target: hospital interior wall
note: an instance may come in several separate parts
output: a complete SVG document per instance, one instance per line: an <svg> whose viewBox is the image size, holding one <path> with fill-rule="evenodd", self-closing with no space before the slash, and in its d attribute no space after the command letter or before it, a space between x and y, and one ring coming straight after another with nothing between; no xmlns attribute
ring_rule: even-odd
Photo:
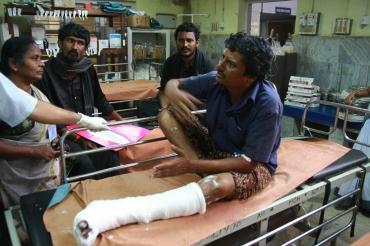
<svg viewBox="0 0 370 246"><path fill-rule="evenodd" d="M302 13L319 12L320 16L318 34L320 36L327 36L331 37L336 35L333 35L333 31L336 18L348 18L352 19L352 23L351 32L349 36L354 37L370 37L370 25L361 25L361 16L370 16L370 4L368 0L327 0L323 1L313 0L298 0L297 3L297 16L304 14ZM297 18L295 25L296 34L298 33L299 27L299 18Z"/></svg>
<svg viewBox="0 0 370 246"><path fill-rule="evenodd" d="M3 21L4 19L4 9L3 5L9 2L8 0L0 0L0 21Z"/></svg>
<svg viewBox="0 0 370 246"><path fill-rule="evenodd" d="M352 86L370 86L370 49L368 48L370 44L370 25L362 26L359 23L361 16L366 15L370 15L368 0L327 0L323 1L311 0L299 0L297 3L297 16L307 12L320 12L321 16L319 24L319 33L315 36L305 36L297 34L298 17L296 23L296 30L293 39L293 43L297 49L298 55L296 75L315 78L316 84L320 86L323 90L330 90L335 92L339 92ZM209 17L195 17L193 22L200 24L201 36L201 43L200 48L206 52L216 64L221 55L224 47L224 41L230 33L234 33L238 31L246 30L245 19L248 18L245 10L248 3L257 1L251 0L245 0L227 1L223 14L223 1L219 0L211 1L191 0L191 13L210 13ZM331 34L335 18L346 17L353 19L351 34L347 36ZM222 23L224 19L224 29L212 30L212 23Z"/></svg>
<svg viewBox="0 0 370 246"><path fill-rule="evenodd" d="M368 0L327 0L323 1L305 0L298 0L297 5L297 15L311 11L313 5L313 10L321 13L318 36L304 36L295 34L293 41L298 51L297 76L315 77L316 82L322 89L340 91L353 85L369 85L370 62L368 58L370 54L370 25L360 28L358 19L363 15L370 15L369 6L365 6ZM136 0L136 9L145 11L149 15L155 17L157 13L166 13L173 14L188 13L209 14L209 17L194 17L194 23L199 24L201 32L201 47L211 58L216 63L221 55L224 47L224 40L231 33L246 29L244 25L246 16L245 5L253 0L237 0L233 1L219 0L210 1L198 0L181 1L167 0ZM351 36L337 36L330 33L335 17L348 17L353 19L352 32ZM171 51L176 52L172 32L171 37ZM218 30L212 29L212 23L218 23ZM177 25L182 22L183 18L177 18ZM4 15L2 6L0 8L0 16ZM8 1L0 0L1 6ZM298 20L296 26L296 34L298 29ZM191 3L186 6L184 3Z"/></svg>
<svg viewBox="0 0 370 246"><path fill-rule="evenodd" d="M246 0L235 0L231 1L223 0L190 0L186 1L170 0L159 0L155 1L147 0L136 0L136 10L144 10L149 15L155 17L157 13L180 14L202 14L193 16L194 18L178 16L176 23L178 25L185 21L189 21L193 20L193 23L199 27L201 34L200 45L200 49L204 51L216 64L219 58L222 54L224 47L224 39L230 34L244 29L245 7L244 7ZM174 38L174 30L171 30L171 52L172 54L176 52L176 48Z"/></svg>
<svg viewBox="0 0 370 246"><path fill-rule="evenodd" d="M145 11L145 13L151 17L156 18L156 15L160 13L165 14L172 14L177 16L178 14L182 14L186 12L187 12L187 1L162 0L136 0L135 3L135 9ZM177 25L181 24L182 22L182 18L176 18L176 21Z"/></svg>
<svg viewBox="0 0 370 246"><path fill-rule="evenodd" d="M299 76L314 77L317 84L324 90L340 91L354 85L361 85L365 86L369 85L369 62L368 58L370 54L369 44L370 26L360 28L358 25L360 16L364 15L366 7L364 5L367 0L356 0L356 3L350 0L350 7L347 6L347 1L325 0L327 1L315 1L313 11L317 11L321 13L319 29L319 35L315 36L304 36L295 34L293 41L298 51L297 74ZM225 38L231 33L246 29L244 25L246 16L245 9L246 4L254 0L247 0L227 1L227 3L223 0L207 1L201 0L190 0L190 7L183 6L184 13L205 14L209 16L193 16L194 23L200 27L201 35L201 40L200 47L216 64L223 51ZM142 0L136 1L137 9L143 9L150 15L154 16L159 10L164 12L162 6L168 6L168 13L175 13L182 10L173 3L179 1L163 0L158 1ZM354 19L352 34L349 36L338 36L330 34L335 17L347 16ZM311 11L313 1L309 0L301 0L297 2L297 15ZM171 49L172 53L176 52L175 45L171 34L172 45ZM179 24L183 21L183 17L179 17L176 22ZM217 29L211 28L214 23L219 24ZM296 34L298 29L296 22ZM336 8L332 8L335 3Z"/></svg>
<svg viewBox="0 0 370 246"><path fill-rule="evenodd" d="M223 35L237 32L238 31L243 30L244 20L245 13L244 12L245 7L242 7L246 4L244 0L232 0L234 1L220 0L205 1L203 0L190 0L191 9L191 13L196 14L203 14L207 16L194 16L194 23L200 27L200 31L205 35Z"/></svg>
<svg viewBox="0 0 370 246"><path fill-rule="evenodd" d="M231 1L223 0L190 0L186 1L170 0L159 0L155 1L147 0L136 0L136 9L143 10L149 15L155 17L157 13L180 14L202 14L191 17L184 17L178 16L176 23L178 25L185 21L189 21L193 20L193 23L199 27L201 33L200 48L216 63L222 54L224 47L224 40L231 33L235 33L245 29L245 8L246 0L235 0ZM176 51L175 43L173 38L174 30L171 31L171 53L175 53Z"/></svg>
<svg viewBox="0 0 370 246"><path fill-rule="evenodd" d="M235 0L231 1L223 0L206 0L208 1L200 0L190 0L191 13L198 14L205 14L209 16L194 16L194 23L200 27L201 34L200 45L200 49L202 50L212 59L215 64L217 64L219 59L223 52L225 39L232 33L245 30L245 6L247 2L246 0Z"/></svg>
<svg viewBox="0 0 370 246"><path fill-rule="evenodd" d="M370 15L370 4L368 0L327 0L323 1L307 0L299 0L297 4L297 16L310 12L321 12L318 30L318 35L312 36L299 35L299 18L297 18L293 39L293 43L298 52L297 71L297 76L313 77L322 90L327 90L335 92L340 92L345 89L355 86L370 86L370 61L368 58L370 55L370 25L360 25L360 17ZM333 34L334 23L336 18L352 18L352 26L350 35L337 35Z"/></svg>

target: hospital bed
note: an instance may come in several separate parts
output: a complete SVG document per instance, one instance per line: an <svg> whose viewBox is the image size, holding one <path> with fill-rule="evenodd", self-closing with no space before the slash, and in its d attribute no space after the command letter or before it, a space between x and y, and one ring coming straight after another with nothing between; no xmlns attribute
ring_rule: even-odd
<svg viewBox="0 0 370 246"><path fill-rule="evenodd" d="M111 103L118 113L123 114L125 118L132 117L139 117L139 107L142 103L142 102L150 100L156 97L158 92L159 83L153 80L145 80L140 80L117 81L106 83L100 83L101 88L108 101Z"/></svg>
<svg viewBox="0 0 370 246"><path fill-rule="evenodd" d="M357 240L352 244L350 245L355 246L365 246L369 244L370 238L370 232L366 234L359 239Z"/></svg>
<svg viewBox="0 0 370 246"><path fill-rule="evenodd" d="M119 101L138 100L142 100L154 97L157 95L159 85L158 82L151 80L130 80L126 81L118 81L107 83L101 83L100 86L108 101Z"/></svg>
<svg viewBox="0 0 370 246"><path fill-rule="evenodd" d="M216 203L210 206L205 214L154 222L147 225L128 225L104 234L101 240L102 246L112 235L123 240L127 245L136 244L187 245L191 244L198 245L210 244L219 245L253 245L257 243L264 245L270 237L290 227L307 221L312 215L321 214L318 223L312 224L303 232L284 243L289 245L303 238L311 244L320 245L333 240L341 233L350 227L353 235L356 218L356 213L364 175L370 168L367 157L361 152L347 149L338 145L322 140L314 140L301 136L295 139L284 140L279 157L284 167L289 161L289 156L296 154L299 150L298 146L310 147L306 149L311 156L301 153L298 160L300 165L291 167L286 170L279 170L272 181L283 186L273 189L267 188L246 201L224 201ZM36 245L47 245L51 243L51 236L46 232L42 216L55 191L46 191L21 197L21 209L30 238L31 242ZM277 227L274 219L281 217L281 212L287 212L291 208L296 208L314 197L323 197L322 206L297 217L289 217L289 222ZM333 188L355 177L360 177L360 182L356 190L344 196L333 200L330 195ZM356 205L329 218L325 215L325 210L344 199L352 195L356 195ZM103 187L107 185L122 184L121 176L116 176L105 180L92 182L85 180L81 182L82 186ZM346 224L327 235L323 229L339 218L350 213L350 219ZM72 243L71 238L63 239L71 233L57 229L60 233L56 235L52 233L53 242L58 245ZM139 166L146 166L152 161L160 161L154 156L151 160L133 163L102 172L116 171ZM146 172L129 174L125 176L129 183L141 178ZM163 187L164 184L169 185L165 188L173 188L173 181L159 181L153 182L153 186ZM77 177L63 177L66 183L88 178L90 174ZM359 110L350 106L328 103L332 106L338 107L343 110ZM48 210L47 215L55 221L57 212ZM82 153L73 153L65 155L62 159L81 154L88 154L89 150ZM302 124L302 131L317 131ZM318 166L314 168L316 162L323 162L325 168ZM320 156L314 153L324 150L324 154ZM170 158L175 155L170 153L163 158ZM346 116L343 122L344 133L346 125ZM185 180L196 179L196 177L185 177ZM146 144L140 141L132 145ZM148 140L150 142L163 139L163 138ZM304 113L309 113L309 104ZM301 176L299 180L294 179L295 176ZM103 151L107 149L102 148L95 151ZM144 190L143 192L151 192L154 190ZM332 128L337 128L337 121ZM179 180L175 185L182 185ZM307 176L310 171L314 175ZM251 231L250 226L257 229ZM122 193L117 195L122 198ZM369 113L365 109L363 113ZM130 124L134 121L126 121ZM319 102L325 104L329 102ZM305 114L302 120L304 122Z"/></svg>
<svg viewBox="0 0 370 246"><path fill-rule="evenodd" d="M140 102L149 100L156 97L158 92L159 83L155 80L151 80L150 69L149 72L149 80L145 79L136 79L130 80L128 77L128 62L119 62L115 63L94 64L102 91L106 98L113 106L118 113L122 114L125 118L138 116L138 105ZM112 56L114 57L107 60L115 60L118 56L116 49L104 49L103 51L104 55L108 57ZM118 52L122 52L119 49ZM94 115L100 115L98 113Z"/></svg>

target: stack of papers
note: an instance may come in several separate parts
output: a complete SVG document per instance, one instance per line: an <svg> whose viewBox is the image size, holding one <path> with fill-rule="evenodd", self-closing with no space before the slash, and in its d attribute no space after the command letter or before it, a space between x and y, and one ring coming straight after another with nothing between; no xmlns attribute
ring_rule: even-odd
<svg viewBox="0 0 370 246"><path fill-rule="evenodd" d="M289 81L287 95L284 102L285 105L288 105L300 107L305 107L308 102L312 100L319 100L320 98L320 92L319 94L320 89L318 85L313 85L314 79L314 78L301 77L295 76L291 76ZM313 107L318 107L320 103L315 103L310 105Z"/></svg>

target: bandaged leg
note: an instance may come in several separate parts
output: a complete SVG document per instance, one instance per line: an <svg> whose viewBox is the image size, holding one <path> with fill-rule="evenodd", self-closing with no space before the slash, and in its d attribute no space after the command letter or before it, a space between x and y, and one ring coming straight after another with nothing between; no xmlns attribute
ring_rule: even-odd
<svg viewBox="0 0 370 246"><path fill-rule="evenodd" d="M122 226L122 225L134 223L148 223L155 220L172 218L191 215L197 213L204 213L206 210L206 202L202 191L200 187L197 183L191 183L182 187L161 193L145 196L122 198L124 199L93 201L87 207L76 215L73 226L74 235L79 245L92 245L99 233Z"/></svg>

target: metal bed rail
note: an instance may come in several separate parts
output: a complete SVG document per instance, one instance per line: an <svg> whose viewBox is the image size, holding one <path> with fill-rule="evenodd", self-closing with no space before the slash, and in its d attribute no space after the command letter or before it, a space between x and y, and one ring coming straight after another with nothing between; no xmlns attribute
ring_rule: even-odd
<svg viewBox="0 0 370 246"><path fill-rule="evenodd" d="M106 71L108 72L103 72L97 73L98 77L100 75L112 74L113 73L128 74L128 71ZM102 81L102 83L104 83L107 82L105 83L113 82L109 80L107 81ZM126 80L128 80L127 78Z"/></svg>
<svg viewBox="0 0 370 246"><path fill-rule="evenodd" d="M364 164L361 168L351 171L356 171L356 176L360 175L360 183L359 187L343 196L332 201L290 222L285 225L278 228L244 245L248 246L260 242L277 233L288 228L288 227L303 221L314 214L321 212L347 198L350 198L353 194L357 198L355 205L343 211L328 219L307 231L296 237L286 242L281 245L290 245L303 237L318 231L329 224L349 213L352 212L352 216L349 222L331 234L323 238L322 240L316 241L314 245L322 245L335 238L341 233L346 230L355 225L356 217L356 213L358 209L359 201L359 197L361 193L361 189L364 179L366 172L370 172L370 164ZM328 182L333 183L338 183L342 177L346 175L346 173L337 177L329 179Z"/></svg>
<svg viewBox="0 0 370 246"><path fill-rule="evenodd" d="M114 146L110 147L100 147L95 149L87 150L71 153L66 153L64 144L65 140L70 133L75 133L82 130L86 130L86 128L75 128L66 131L61 137L60 141L61 151L60 157L61 159L61 182L62 184L83 179L92 177L100 174L104 174L127 169L136 166L142 166L146 165L150 162L171 158L176 156L176 154L171 154L153 158L144 161L127 164L116 167L106 169L87 174L77 176L73 177L67 177L66 163L66 159L72 157L82 155L95 153L109 150L116 149L149 143L159 141L165 140L165 137L156 138L147 140L141 140L134 143L122 144L118 144ZM153 116L137 119L131 119L120 121L110 122L106 125L110 126L133 123L137 123L156 120L158 116ZM197 115L206 113L206 110L199 110L195 111L192 111L192 114Z"/></svg>
<svg viewBox="0 0 370 246"><path fill-rule="evenodd" d="M94 67L105 67L109 66L113 65L111 66L116 65L128 65L127 61L126 63L113 63L99 64L94 64Z"/></svg>
<svg viewBox="0 0 370 246"><path fill-rule="evenodd" d="M365 174L365 170L370 172L370 163L364 165L361 167L357 167L340 174L332 177L327 180L312 184L306 184L302 185L300 190L291 193L280 199L263 209L258 211L247 217L237 221L224 228L217 231L211 235L196 243L195 245L204 245L224 237L237 231L257 223L259 224L259 236L256 238L243 244L247 246L259 244L260 245L266 245L268 238L277 234L297 224L306 220L313 215L323 211L328 208L353 195L359 197L361 190L361 185L357 188L349 193L303 215L271 231L268 231L268 225L270 217L295 206L303 203L314 197L322 195L326 192L327 182L331 182L333 186L358 177L363 181ZM330 218L286 242L281 245L291 245L298 240L319 230L338 219L351 212L353 213L350 221L334 233L318 242L314 245L320 245L334 238L355 224L355 214L358 208L358 199L355 205L340 213Z"/></svg>
<svg viewBox="0 0 370 246"><path fill-rule="evenodd" d="M22 246L21 241L18 235L17 230L20 224L25 225L19 205L11 207L10 207L4 210L4 214L7 228L8 228L9 235L12 246ZM18 222L16 219L14 218L18 218Z"/></svg>
<svg viewBox="0 0 370 246"><path fill-rule="evenodd" d="M294 243L306 236L316 233L316 238L312 245L322 245L334 239L347 229L351 228L351 236L353 236L359 202L363 185L365 174L370 171L370 163L368 163L336 175L318 183L301 185L298 190L276 201L269 206L247 217L237 221L226 227L219 230L208 237L198 242L196 245L205 245L256 223L259 225L259 236L245 243L246 246L255 245L267 245L267 239L301 222L303 222L312 216L319 213L323 216L318 223L318 224L312 227L282 244L283 245L294 245ZM343 135L349 141L367 146L370 146L369 144L354 140L348 137L346 133L349 111L360 112L366 114L370 114L369 110L347 105L320 100L316 100L308 103L305 108L302 116L300 134L302 134L295 139L308 138L304 136L305 131L309 131L327 135L332 134L338 127L339 120L343 121L342 126ZM339 186L345 182L357 178L361 178L356 189L338 198L326 203L324 202L322 206L294 219L288 223L268 232L268 226L270 217L294 206L300 205L312 198L321 195L326 196L331 193L331 188ZM308 111L311 105L318 102L325 105L336 107L336 112L332 129L327 132L311 128L305 125ZM328 208L351 196L355 196L355 205L329 218L325 218L324 211ZM321 231L324 227L350 213L352 213L350 220L344 225L329 235L320 238ZM339 116L340 109L345 111L343 120Z"/></svg>
<svg viewBox="0 0 370 246"><path fill-rule="evenodd" d="M128 104L128 108L114 109L115 112L120 113L124 113L128 112L137 111L138 109L138 107L133 103L137 102L149 100L150 100L154 97L147 97L145 98L140 99L124 100L110 101L109 104L113 105L122 103L126 103ZM102 114L101 112L97 112L92 114L94 116L101 116Z"/></svg>
<svg viewBox="0 0 370 246"><path fill-rule="evenodd" d="M355 225L356 217L356 212L358 208L360 194L364 179L365 173L370 171L370 164L368 163L345 172L326 179L326 181L321 181L317 183L301 185L297 191L291 193L275 202L263 209L254 213L248 217L242 218L226 227L219 230L196 243L196 245L204 245L254 224L259 222L259 232L261 236L249 241L244 245L253 245L258 243L260 245L266 245L267 238L280 232L285 230L289 227L306 220L313 215L321 212L346 198L354 195L356 198L356 204L350 208L324 221L298 236L287 241L284 245L291 244L312 233L319 231L324 227L341 217L352 212L351 220L337 231L319 241L315 242L317 246L335 238L342 232ZM348 194L329 202L321 207L295 219L285 225L268 232L269 217L292 207L303 203L311 198L327 193L328 182L333 187L338 185L344 182L359 177L360 179L360 186ZM121 144L109 148L105 147L73 153L65 153L64 144L66 137L70 134L82 130L86 130L83 128L77 128L67 131L62 135L61 140L62 183L70 182L95 176L101 174L138 166L145 166L150 162L176 157L175 153L157 157L144 161L131 163L121 167L107 169L84 175L72 177L68 177L65 169L66 159L75 156L125 147L157 141L164 140L165 138L158 138L130 144ZM115 125L139 122L156 119L156 116L139 119L127 120L109 123L110 126ZM193 111L194 114L201 114L206 112L205 110ZM344 122L344 126L347 119L345 116ZM311 130L308 127L304 130Z"/></svg>
<svg viewBox="0 0 370 246"><path fill-rule="evenodd" d="M348 171L312 185L305 184L300 187L302 190L296 191L277 201L266 208L246 218L218 231L209 237L197 243L197 245L203 245L241 229L251 225L255 223L259 223L259 236L245 244L246 246L259 244L260 245L266 245L268 238L293 226L307 219L316 213L321 213L322 217L317 225L311 228L281 245L294 245L295 242L306 236L316 233L316 239L313 245L322 245L334 239L340 234L351 227L351 236L354 236L354 228L356 220L356 215L366 173L370 171L370 162ZM346 133L349 116L349 111L359 112L364 114L370 114L369 110L347 105L331 102L319 100L312 100L306 106L302 116L300 134L297 138L304 138L305 131L328 135L332 134L338 127L340 119L342 122L342 132L346 140L355 143L370 147L370 144L351 139ZM279 213L293 206L299 205L312 198L321 194L327 196L327 192L332 192L327 188L337 187L344 182L354 179L355 178L361 178L356 189L338 198L324 204L320 207L311 211L304 215L300 216L286 224L268 232L268 225L269 217ZM313 103L318 103L330 106L335 107L336 111L332 128L328 132L311 128L305 125L309 109ZM324 220L324 211L328 208L351 196L355 196L355 205L336 215L328 219ZM323 227L352 212L350 221L329 235L320 239L320 234ZM338 116L341 110L345 111L343 119Z"/></svg>
<svg viewBox="0 0 370 246"><path fill-rule="evenodd" d="M268 225L269 217L294 206L299 205L313 197L327 193L328 181L332 187L337 186L346 181L359 177L362 183L365 175L364 168L357 167L328 179L314 184L305 184L300 187L298 191L292 193L276 201L272 204L264 209L259 211L228 226L216 232L195 244L198 245L203 245L211 242L256 223L259 223L259 232L261 236L245 244L250 245L258 243L260 245L266 245L266 239L271 236L285 230L289 227L305 220L314 214L321 213L326 209L353 195L356 197L356 205L337 215L331 218L326 220L298 236L288 241L287 244L290 244L310 234L317 233L325 226L331 223L341 217L352 212L352 219L345 225L328 237L316 242L317 246L325 242L334 238L344 231L351 227L353 228L356 220L356 213L359 202L359 195L362 187L361 185L353 191L341 197L329 202L321 207L295 219L289 223L278 228L268 233ZM176 157L175 153L153 158L145 161L131 163L124 166L116 167L88 174L72 177L67 177L65 166L65 160L70 157L114 149L163 140L166 138L160 138L143 141L138 141L137 143L117 145L109 148L105 147L101 147L97 149L83 151L76 153L69 153L61 154L62 168L63 172L62 183L75 181L95 176L101 174L125 169L138 166L144 166L151 162ZM156 116L136 119L110 123L107 125L115 125L129 123L135 123L149 120L155 120ZM61 141L62 144L68 134L82 130L82 128L76 128L63 134ZM205 113L205 109L193 112L194 114ZM369 171L370 165L368 163L365 170ZM311 130L308 126L305 130ZM349 118L345 117L344 122ZM332 105L338 106L336 103ZM367 112L365 109L361 111ZM301 118L305 119L305 115ZM339 120L337 116L336 122Z"/></svg>
<svg viewBox="0 0 370 246"><path fill-rule="evenodd" d="M365 146L370 147L370 143L366 143L360 142L349 137L346 132L349 119L349 111L354 112L366 114L370 114L370 110L357 107L349 105L332 102L321 100L312 100L308 103L304 109L301 121L301 125L300 134L304 135L305 131L319 133L319 134L328 135L332 134L338 127L338 122L343 120L342 131L343 135L346 140L350 142L360 144ZM334 124L328 132L309 127L305 124L306 122L308 112L309 114L309 109L312 105L319 103L324 105L331 106L336 108L336 112L334 118ZM344 119L340 119L340 110L344 110Z"/></svg>

